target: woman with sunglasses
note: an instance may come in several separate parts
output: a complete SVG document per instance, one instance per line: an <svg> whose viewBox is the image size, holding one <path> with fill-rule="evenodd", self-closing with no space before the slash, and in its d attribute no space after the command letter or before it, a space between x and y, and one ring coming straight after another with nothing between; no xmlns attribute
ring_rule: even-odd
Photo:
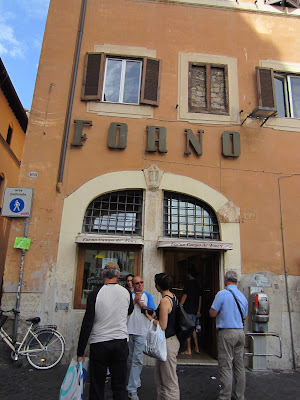
<svg viewBox="0 0 300 400"><path fill-rule="evenodd" d="M134 291L133 282L134 275L132 274L128 274L126 278L126 283L125 287L132 293Z"/></svg>
<svg viewBox="0 0 300 400"><path fill-rule="evenodd" d="M179 340L177 338L175 328L175 324L177 301L176 296L169 290L171 282L169 275L165 273L155 274L155 286L158 292L161 294L162 298L156 312L157 319L155 319L146 312L146 316L151 321L152 319L155 326L159 323L161 329L165 331L167 347L167 358L166 362L156 359L155 380L157 387L157 400L180 400L180 394L177 374L176 370L177 364L177 357L180 346Z"/></svg>

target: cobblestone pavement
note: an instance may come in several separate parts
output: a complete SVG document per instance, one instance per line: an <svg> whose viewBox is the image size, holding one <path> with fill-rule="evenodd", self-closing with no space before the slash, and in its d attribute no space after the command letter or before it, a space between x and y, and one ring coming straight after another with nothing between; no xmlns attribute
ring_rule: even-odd
<svg viewBox="0 0 300 400"><path fill-rule="evenodd" d="M0 400L58 400L59 396L60 387L68 367L68 364L60 364L52 369L44 371L35 370L24 360L23 365L19 366L11 361L7 352L3 352L3 347L1 345L0 350L1 355L0 362ZM295 400L299 399L300 387L300 375L299 371L293 372L274 371L262 372L255 372L247 370L246 373L247 380L246 395L246 400ZM184 366L178 365L178 373L181 395L181 400L212 400L217 398L219 387L219 380L217 366ZM156 391L154 381L154 368L150 366L144 366L142 373L142 386L139 390L139 396L140 400L156 400ZM112 395L110 389L110 381L106 386L106 400L112 400ZM84 400L88 400L88 388L89 384L87 382L84 398Z"/></svg>

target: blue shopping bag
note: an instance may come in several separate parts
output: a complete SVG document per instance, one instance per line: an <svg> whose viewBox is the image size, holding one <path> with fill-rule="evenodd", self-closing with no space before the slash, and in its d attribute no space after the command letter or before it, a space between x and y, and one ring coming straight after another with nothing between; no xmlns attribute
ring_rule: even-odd
<svg viewBox="0 0 300 400"><path fill-rule="evenodd" d="M84 387L86 381L88 364L88 358L86 358L84 362L77 363L76 357L73 357L71 361L63 382L61 386L59 400L79 400L83 399L83 395Z"/></svg>

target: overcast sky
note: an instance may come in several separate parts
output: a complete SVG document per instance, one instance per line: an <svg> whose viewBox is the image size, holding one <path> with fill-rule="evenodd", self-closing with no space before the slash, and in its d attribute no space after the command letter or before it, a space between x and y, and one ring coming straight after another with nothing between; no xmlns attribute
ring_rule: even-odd
<svg viewBox="0 0 300 400"><path fill-rule="evenodd" d="M48 9L50 0L0 0L0 56L24 108L30 109L31 105L35 82L44 32Z"/></svg>

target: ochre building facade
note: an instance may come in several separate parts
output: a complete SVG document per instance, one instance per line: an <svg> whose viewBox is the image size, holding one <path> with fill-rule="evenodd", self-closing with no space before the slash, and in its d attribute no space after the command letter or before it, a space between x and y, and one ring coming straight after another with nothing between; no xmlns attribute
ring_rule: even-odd
<svg viewBox="0 0 300 400"><path fill-rule="evenodd" d="M195 267L203 290L201 347L204 353L216 358L216 331L207 313L216 292L224 287L223 276L227 269L236 269L240 278L239 286L251 303L253 288L267 293L270 305L268 331L276 333L282 342L282 357L277 357L280 347L276 336L267 340L267 368L292 369L299 365L300 356L299 317L299 280L300 172L299 168L300 122L300 10L297 2L252 1L194 0L190 1L104 0L51 0L22 162L19 186L35 188L28 232L32 247L26 253L21 300L21 318L39 314L45 323L55 323L66 337L68 357L74 355L87 295L101 280L101 270L107 261L114 260L120 264L122 283L127 273L140 274L145 281L145 289L153 294L157 304L159 299L154 286L154 274L166 270L172 277L175 294L180 298L188 267ZM19 250L13 248L14 238L24 231L24 219L18 218L13 221L5 267L3 303L14 305L18 280ZM253 330L250 316L245 327L247 333ZM251 338L248 337L247 352L251 352ZM245 361L251 363L251 355Z"/></svg>
<svg viewBox="0 0 300 400"><path fill-rule="evenodd" d="M11 81L6 69L0 58L0 204L2 205L4 193L6 187L18 187L18 182L20 166L28 121L27 115L22 105ZM0 297L2 292L2 285L5 261L11 224L11 220L0 215Z"/></svg>

